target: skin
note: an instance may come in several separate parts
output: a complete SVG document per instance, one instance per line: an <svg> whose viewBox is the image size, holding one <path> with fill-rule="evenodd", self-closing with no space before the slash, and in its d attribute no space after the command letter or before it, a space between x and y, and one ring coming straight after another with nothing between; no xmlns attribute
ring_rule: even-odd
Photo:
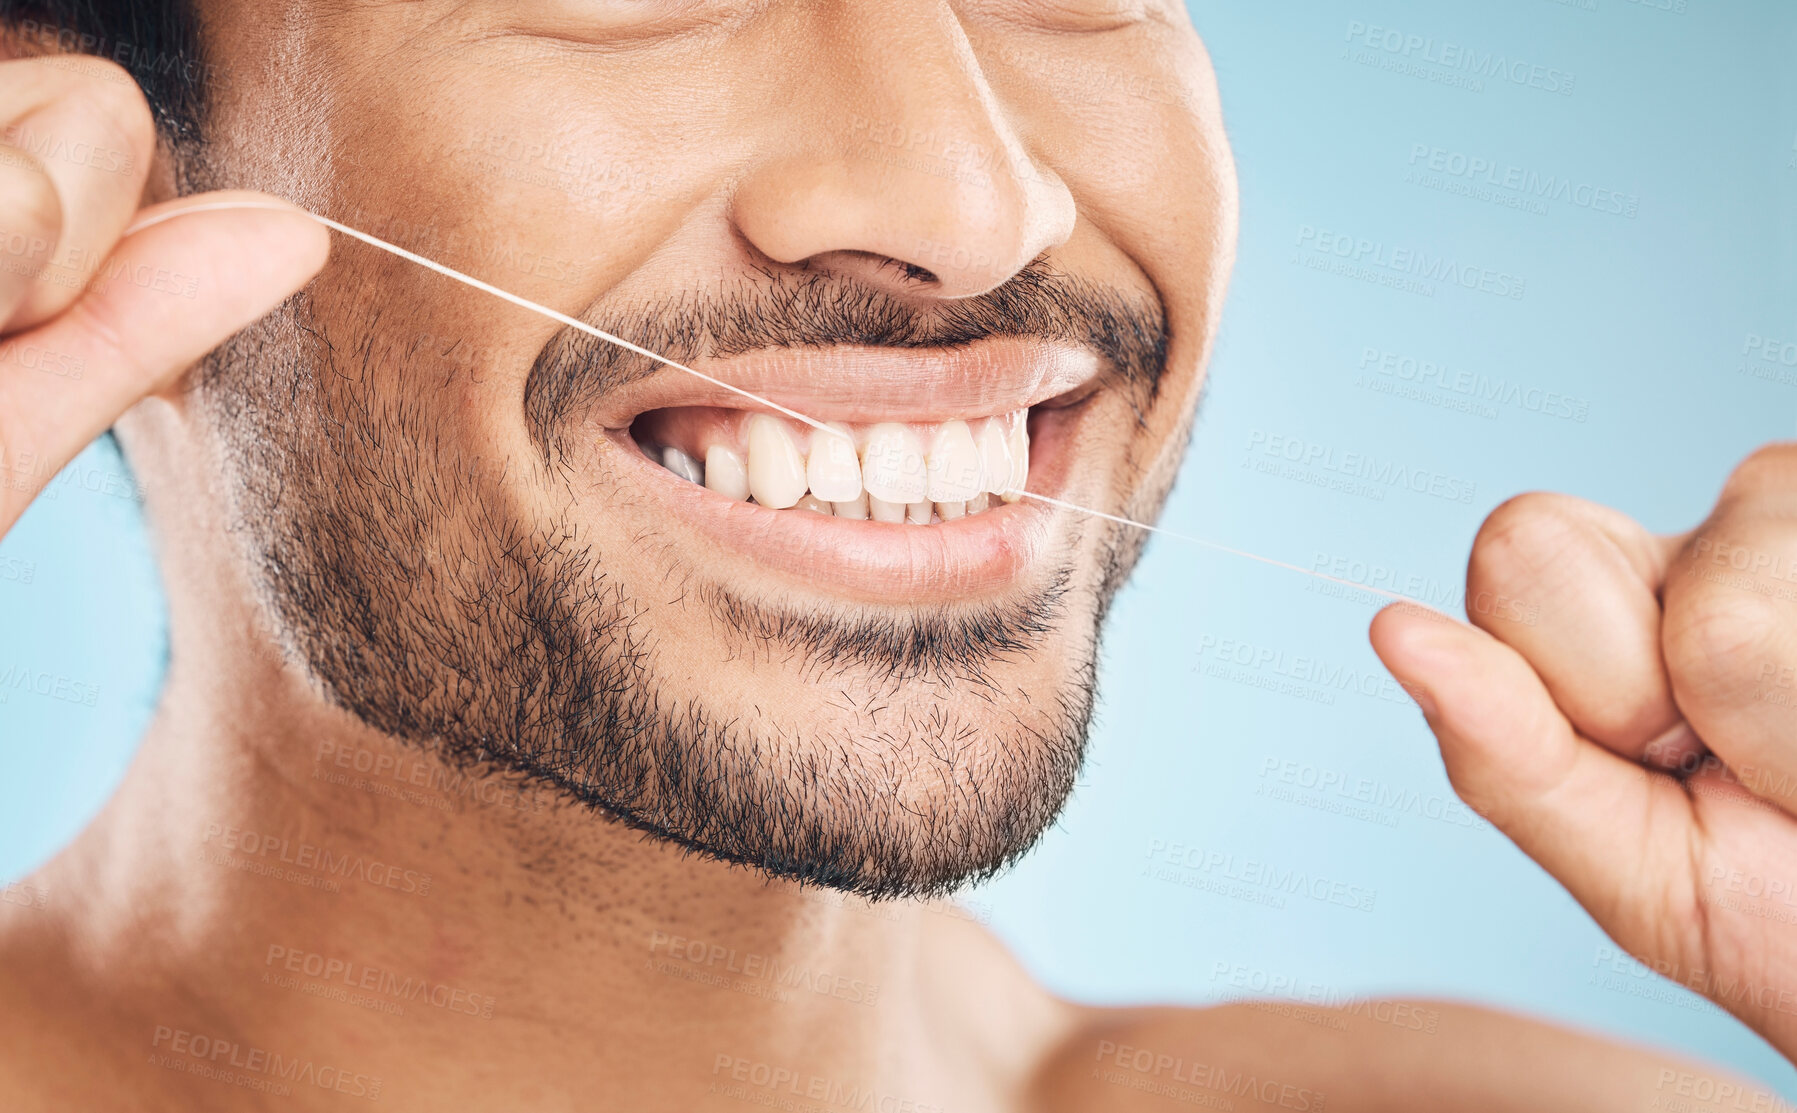
<svg viewBox="0 0 1797 1113"><path fill-rule="evenodd" d="M501 526L573 523L582 536L649 538L610 555L602 572L633 599L683 576L719 579L755 603L797 603L836 622L877 611L910 619L953 602L832 597L741 555L706 548L647 506L598 435L546 456L520 405L531 369L557 326L327 234L291 211L193 209L197 185L324 210L564 311L585 314L756 274L805 275L876 289L926 314L1002 289L1035 260L1161 310L1172 343L1153 392L1106 380L1069 455L1067 498L1115 513L1152 514L1184 450L1233 255L1235 184L1207 59L1181 8L844 2L647 26L629 6L206 4L210 57L220 69L204 153L158 151L147 111L121 70L65 59L0 64L0 107L8 121L130 154L128 170L0 158L0 211L54 248L0 274L3 332L86 361L78 389L10 367L0 381L0 445L46 477L112 424L147 489L170 608L171 665L161 705L121 791L79 840L22 885L46 901L0 904L0 993L0 1086L11 1108L315 1108L372 1096L388 1107L738 1109L763 1079L871 1091L880 1110L1159 1109L1162 1083L1242 1108L1641 1110L1687 1089L1720 1073L1492 1012L1439 1002L1384 1003L1376 1009L1091 1009L1052 999L955 906L920 899L873 904L643 833L675 811L628 815L536 770L470 756L456 730L405 738L343 694L385 674L337 675L253 558L263 527L291 511L257 493L306 447L300 421L248 442L230 404L292 387L296 334L264 313L303 285L308 325L362 363L326 362L306 403L340 415L417 401L439 454L383 443L417 485L426 463L475 462L468 482ZM1791 984L1789 946L1774 922L1695 899L1744 873L1777 874L1797 820L1747 799L1771 777L1724 778L1723 767L1783 770L1786 748L1752 684L1790 629L1789 607L1687 575L1718 540L1797 553L1780 519L1797 467L1778 449L1744 467L1709 525L1684 539L1654 540L1612 512L1542 497L1507 504L1480 535L1469 590L1542 601L1540 626L1386 611L1374 644L1423 705L1460 791L1567 884L1620 943L1647 959L1776 986ZM675 591L635 615L654 648L641 682L712 703L770 762L851 738L844 783L910 805L877 819L896 845L941 850L908 816L962 823L1008 793L1052 816L1054 787L1007 776L1004 752L1067 727L991 696L1080 690L1109 588L1130 563L1129 537L1064 515L1043 519L1072 574L1063 604L1024 650L984 661L983 696L928 670L887 676L866 659L836 671L830 700L799 652L754 651ZM423 540L416 590L449 595L489 537L463 516ZM884 159L894 127L1006 155L980 176ZM430 979L441 1003L408 1000L401 1016L318 991L386 973ZM55 282L71 250L191 278L192 298L147 282ZM985 796L941 791L943 772L915 754L946 714L976 740L958 759ZM277 1095L192 1073L207 1058L261 1080L269 1053L332 1069ZM570 190L490 155L518 143L602 172L607 188ZM333 891L247 866L308 862L321 852L374 863ZM927 876L888 869L886 890L924 892L997 863L970 852ZM1788 1012L1738 1002L1713 980L1700 984L1789 1055ZM980 597L1015 605L1051 575L1047 559ZM0 530L11 526L33 493L28 483L0 489ZM816 804L821 828L865 835L870 820ZM770 997L768 963L800 967L806 987ZM867 732L872 698L905 729ZM1708 750L1668 732L1683 716ZM592 432L603 398L568 427Z"/></svg>

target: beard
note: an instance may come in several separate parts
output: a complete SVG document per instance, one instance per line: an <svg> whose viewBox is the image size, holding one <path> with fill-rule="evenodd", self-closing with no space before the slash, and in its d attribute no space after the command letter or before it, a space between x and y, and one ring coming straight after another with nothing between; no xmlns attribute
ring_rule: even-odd
<svg viewBox="0 0 1797 1113"><path fill-rule="evenodd" d="M378 309L332 333L302 294L213 354L198 376L195 399L218 436L236 536L283 654L303 668L327 700L373 728L473 774L508 774L701 855L873 898L938 896L998 873L1024 853L1061 811L1082 766L1093 705L1099 630L1111 598L1141 551L1142 534L1095 518L1079 521L1039 587L1005 602L931 609L783 607L707 578L670 546L666 557L687 607L704 613L734 659L886 701L890 713L783 730L707 698L640 590L607 567L608 546L572 524L566 457L581 416L610 390L659 369L653 362L567 329L542 350L523 388L522 411L536 454L528 460L473 460L450 445L426 399L442 389L443 355L423 349L385 353ZM813 275L763 275L719 297L693 297L588 315L589 322L682 362L760 349L865 344L926 348L1009 334L1083 343L1098 351L1139 417L1156 397L1168 345L1161 305L1063 275L1038 262L993 292L926 311L864 283ZM1001 666L1052 651L1063 655L1050 691L1006 689ZM563 515L528 522L510 510L516 490L566 494ZM1099 559L1082 569L1073 557L1087 529Z"/></svg>

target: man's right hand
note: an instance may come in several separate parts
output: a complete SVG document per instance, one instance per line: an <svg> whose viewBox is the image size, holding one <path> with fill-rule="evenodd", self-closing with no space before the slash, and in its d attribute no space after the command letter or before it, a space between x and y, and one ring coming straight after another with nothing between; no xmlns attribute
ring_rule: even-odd
<svg viewBox="0 0 1797 1113"><path fill-rule="evenodd" d="M175 387L185 371L224 340L263 315L317 274L329 253L328 232L301 212L263 194L234 192L188 196L148 208L141 207L158 145L149 106L127 70L97 58L63 56L0 62L0 536L4 536L41 488L84 447L141 398ZM127 229L159 216L230 198L287 208L202 211L168 218L128 235Z"/></svg>

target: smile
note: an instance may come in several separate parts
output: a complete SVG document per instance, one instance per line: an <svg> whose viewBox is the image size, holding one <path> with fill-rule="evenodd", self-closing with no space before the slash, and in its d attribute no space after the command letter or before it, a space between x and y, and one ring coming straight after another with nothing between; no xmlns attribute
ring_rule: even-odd
<svg viewBox="0 0 1797 1113"><path fill-rule="evenodd" d="M1074 437L1098 401L1098 357L1080 348L993 337L960 348L762 352L696 366L707 374L823 423L822 430L757 407L734 393L677 372L659 373L614 391L596 418L625 473L660 501L657 529L685 536L685 548L713 546L724 559L745 557L810 589L879 602L942 603L1008 591L1039 562L1050 541L1055 512L1024 493L1057 495L1065 484Z"/></svg>

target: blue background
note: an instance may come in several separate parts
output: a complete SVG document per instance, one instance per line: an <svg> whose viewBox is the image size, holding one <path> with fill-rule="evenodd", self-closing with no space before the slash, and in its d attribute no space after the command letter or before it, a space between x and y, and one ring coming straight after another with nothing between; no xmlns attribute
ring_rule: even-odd
<svg viewBox="0 0 1797 1113"><path fill-rule="evenodd" d="M1507 3L1234 1L1191 5L1215 59L1243 186L1242 246L1206 409L1164 525L1295 564L1388 568L1428 603L1455 605L1469 543L1484 514L1510 494L1545 487L1603 501L1664 532L1690 528L1707 510L1730 467L1758 444L1797 432L1797 370L1746 353L1750 335L1796 340L1797 11L1773 0L1511 0ZM1213 1001L1242 992L1229 977L1273 978L1325 993L1437 994L1507 1007L1720 1060L1797 1096L1797 1073L1737 1022L1662 982L1612 969L1603 936L1559 887L1495 833L1437 817L1451 794L1421 717L1391 691L1364 635L1374 605L1304 576L1160 538L1119 602L1107 642L1101 715L1086 776L1065 818L1023 866L970 898L1051 988L1089 1001ZM0 547L0 664L98 688L92 707L14 690L0 713L0 877L21 876L76 833L116 784L156 698L163 655L163 619L151 553L124 466L103 442L79 458ZM1296 896L1276 908L1143 875L1152 846L1195 846L1376 893L1371 912ZM1400 249L1522 282L1520 299L1447 284L1394 289L1379 266L1343 275L1315 247L1323 233L1347 237L1388 262ZM1450 44L1573 77L1570 94L1487 77L1479 88L1442 81L1448 67L1368 45L1364 26ZM1469 197L1464 177L1418 180L1418 147L1515 171L1636 199L1633 217L1550 197L1497 189ZM1282 769L1367 786L1383 800L1343 814L1344 796L1276 800ZM1439 496L1381 484L1340 489L1352 453L1440 478ZM1382 372L1368 349L1472 376L1474 395ZM1322 462L1266 471L1273 443L1301 443ZM1231 652L1264 662L1204 670ZM1534 404L1549 391L1568 399L1554 414Z"/></svg>

